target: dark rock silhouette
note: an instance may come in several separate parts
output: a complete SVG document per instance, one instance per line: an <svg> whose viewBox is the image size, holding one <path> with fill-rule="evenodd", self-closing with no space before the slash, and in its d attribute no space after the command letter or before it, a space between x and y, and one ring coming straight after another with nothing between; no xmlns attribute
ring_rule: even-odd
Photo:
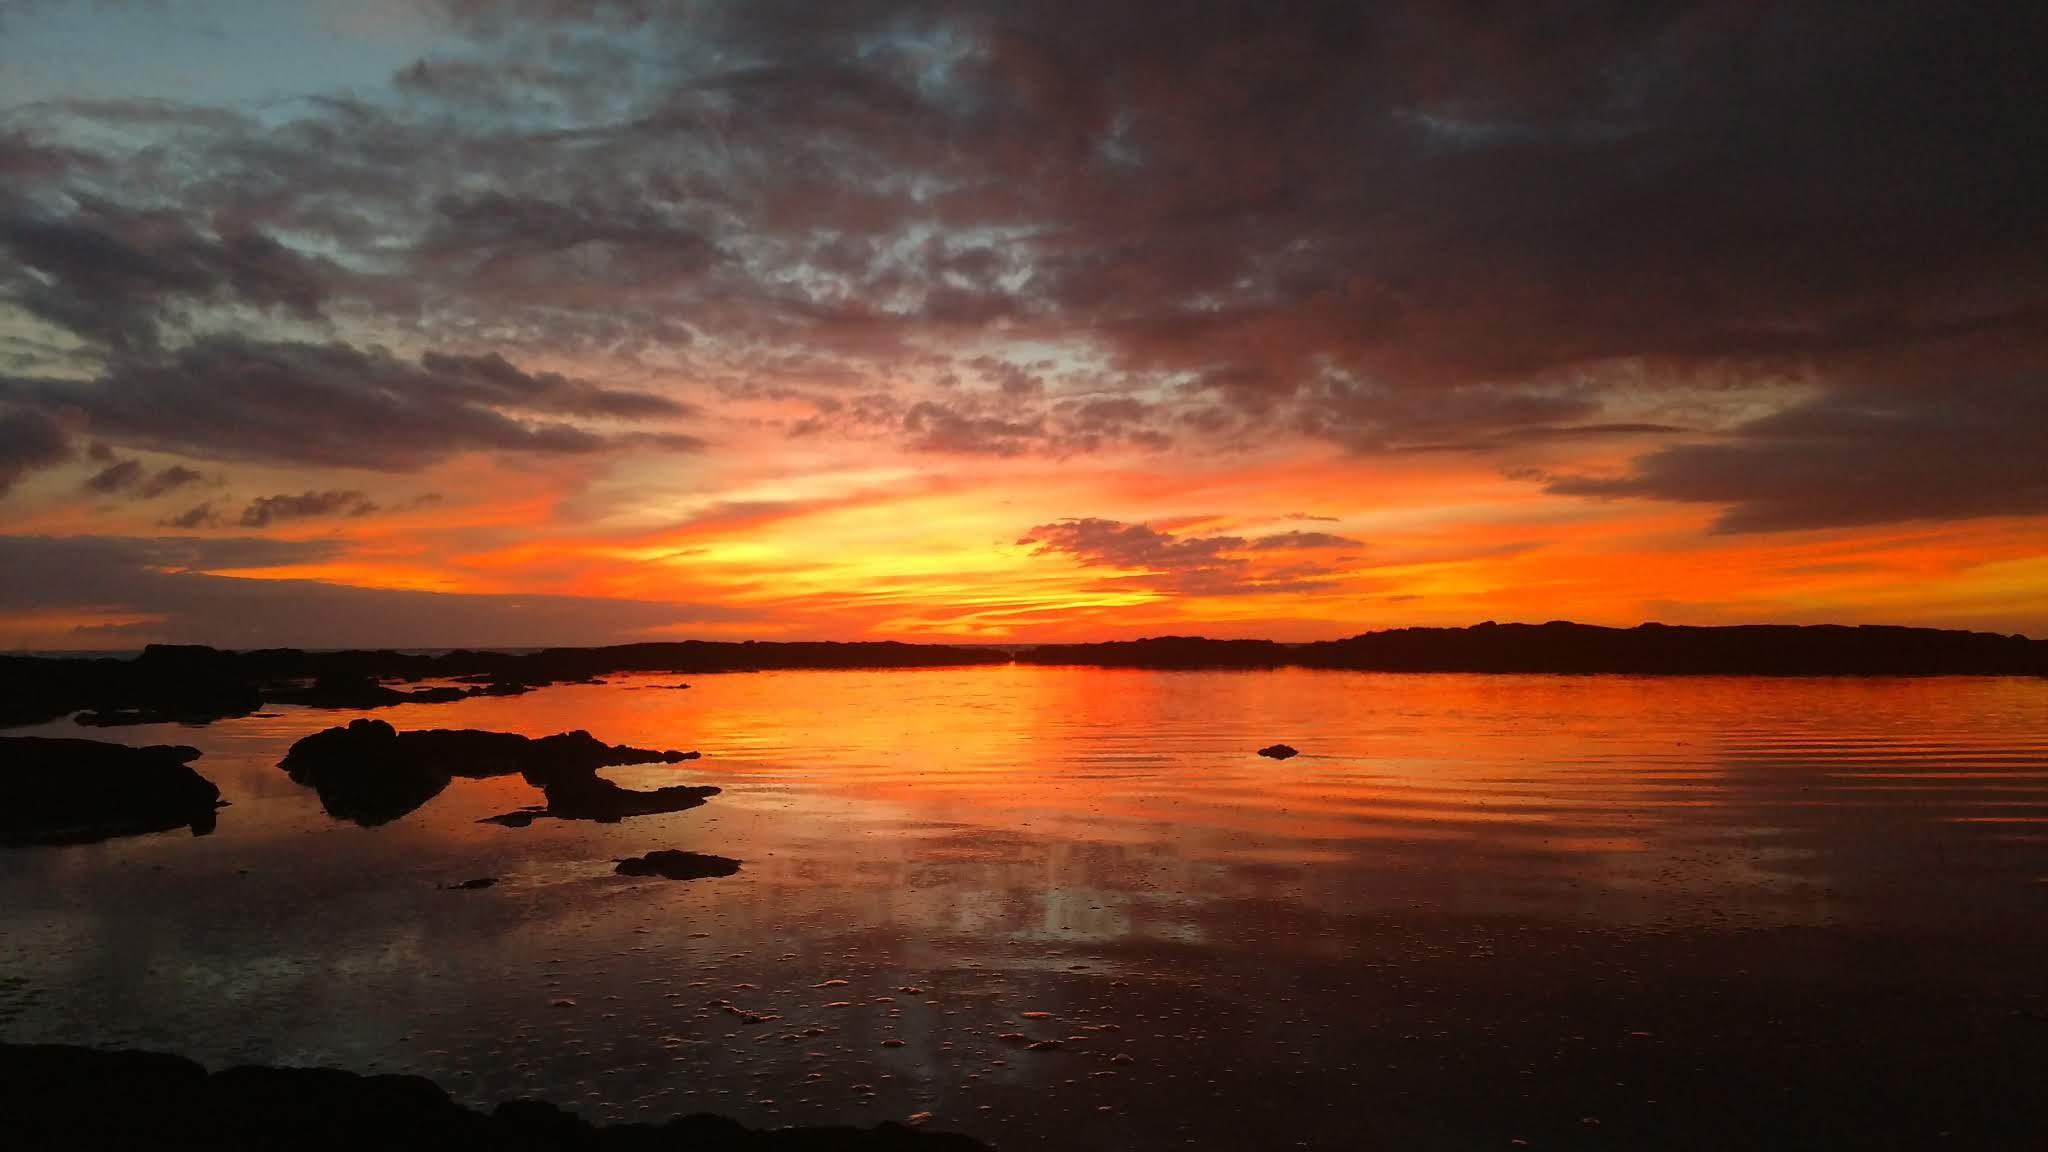
<svg viewBox="0 0 2048 1152"><path fill-rule="evenodd" d="M450 884L443 885L444 890L455 890L472 891L488 889L498 882L498 877L481 877Z"/></svg>
<svg viewBox="0 0 2048 1152"><path fill-rule="evenodd" d="M80 843L189 826L196 835L212 831L220 795L218 788L187 765L201 754L192 747L160 745L137 747L91 740L0 736L0 844L47 844Z"/></svg>
<svg viewBox="0 0 2048 1152"><path fill-rule="evenodd" d="M656 850L642 856L616 861L615 872L630 876L656 876L676 880L729 876L739 872L741 861L720 856L675 850Z"/></svg>
<svg viewBox="0 0 2048 1152"><path fill-rule="evenodd" d="M334 1069L237 1067L210 1074L196 1062L165 1054L61 1046L0 1044L0 1124L13 1148L205 1149L352 1152L368 1148L450 1152L535 1152L539 1150L689 1149L698 1152L971 1152L984 1146L964 1136L922 1131L887 1122L872 1128L824 1127L758 1131L707 1113L673 1118L664 1123L597 1126L551 1104L534 1101L503 1102L488 1114L463 1108L429 1079L400 1075L361 1076Z"/></svg>
<svg viewBox="0 0 2048 1152"><path fill-rule="evenodd" d="M390 687L369 676L346 676L328 675L316 679L311 685L303 687L269 687L262 693L268 702L323 708L363 710L413 703L446 703L468 698L473 693L462 688L442 686L400 691Z"/></svg>
<svg viewBox="0 0 2048 1152"><path fill-rule="evenodd" d="M596 774L599 768L627 764L684 762L698 758L697 752L662 751L607 745L582 730L535 739L512 733L440 729L400 732L384 721L363 718L304 737L290 748L280 765L294 781L314 787L329 815L372 827L408 814L439 793L454 777L477 778L518 774L543 791L547 804L491 820L520 827L540 817L610 821L628 816L680 810L698 805L717 788L677 786L648 791L627 790Z"/></svg>
<svg viewBox="0 0 2048 1152"><path fill-rule="evenodd" d="M1283 760L1298 755L1298 750L1283 743L1277 743L1272 745L1258 749L1256 753L1260 756L1278 760Z"/></svg>

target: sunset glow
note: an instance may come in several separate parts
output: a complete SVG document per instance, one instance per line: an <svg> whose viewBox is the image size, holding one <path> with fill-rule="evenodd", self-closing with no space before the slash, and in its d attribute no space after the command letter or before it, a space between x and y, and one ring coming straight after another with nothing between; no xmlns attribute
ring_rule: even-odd
<svg viewBox="0 0 2048 1152"><path fill-rule="evenodd" d="M1179 632L1310 640L1400 624L1567 618L1596 623L1879 622L2048 633L2048 487L2038 172L2007 156L1997 57L1940 86L1939 139L1891 124L1892 200L1865 193L1833 99L1749 110L1805 65L1796 19L1753 13L1598 41L1570 62L1429 5L1383 21L1341 6L1318 20L1245 18L1164 38L1143 14L985 7L811 22L744 5L651 22L636 4L478 6L395 0L348 11L223 1L200 37L169 8L0 7L0 648L132 648L154 639L248 645L593 643L669 637L1074 640ZM1702 117L1754 115L1809 155L1744 135L1757 164L1693 138ZM1706 96L1684 77L1738 55L1758 90ZM1776 166L1753 185L1694 196L1688 184ZM1417 38L1432 44L1435 71L1406 58ZM1788 243L1781 222L1831 221Z"/></svg>

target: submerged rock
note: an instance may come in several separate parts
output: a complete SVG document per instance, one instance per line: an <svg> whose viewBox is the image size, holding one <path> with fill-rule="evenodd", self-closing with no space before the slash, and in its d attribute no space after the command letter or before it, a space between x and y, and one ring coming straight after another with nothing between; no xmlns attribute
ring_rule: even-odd
<svg viewBox="0 0 2048 1152"><path fill-rule="evenodd" d="M661 751L603 744L582 730L534 739L513 733L439 729L399 732L386 722L366 718L310 735L294 744L279 765L296 781L315 788L330 815L368 826L389 822L414 810L445 788L453 777L478 778L518 774L543 791L547 804L490 820L519 827L540 816L611 821L627 816L680 810L702 804L717 788L677 786L643 792L626 789L596 774L601 767L646 763L678 763L698 758L698 752Z"/></svg>
<svg viewBox="0 0 2048 1152"><path fill-rule="evenodd" d="M554 1105L537 1101L506 1101L487 1114L462 1107L430 1079L401 1075L362 1076L334 1069L237 1067L210 1074L195 1062L171 1055L62 1046L0 1044L0 1111L11 1146L29 1148L218 1149L306 1149L310 1150L411 1149L457 1152L503 1152L508 1149L609 1149L685 1148L700 1152L801 1152L840 1148L858 1152L972 1152L985 1146L963 1135L931 1134L888 1122L872 1128L828 1127L751 1130L730 1119L704 1114L674 1117L664 1123L598 1126Z"/></svg>
<svg viewBox="0 0 2048 1152"><path fill-rule="evenodd" d="M656 876L676 880L729 876L738 872L741 866L741 861L720 856L675 850L657 850L641 856L617 861L615 869L618 874L633 876Z"/></svg>
<svg viewBox="0 0 2048 1152"><path fill-rule="evenodd" d="M1283 743L1277 743L1257 750L1259 756L1280 760L1290 758L1298 754L1298 750Z"/></svg>
<svg viewBox="0 0 2048 1152"><path fill-rule="evenodd" d="M213 831L220 789L187 765L201 754L194 747L159 745L138 747L92 740L32 737L0 737L0 844L66 844L163 831L188 825L195 835Z"/></svg>

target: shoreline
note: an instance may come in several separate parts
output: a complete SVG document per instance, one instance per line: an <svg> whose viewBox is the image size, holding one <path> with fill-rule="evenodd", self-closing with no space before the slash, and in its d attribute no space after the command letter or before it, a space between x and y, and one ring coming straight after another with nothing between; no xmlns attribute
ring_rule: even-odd
<svg viewBox="0 0 2048 1152"><path fill-rule="evenodd" d="M251 714L272 703L359 711L406 703L446 703L483 695L513 695L552 684L594 682L606 675L647 673L681 675L770 670L946 668L1018 664L1140 668L1258 669L1292 667L1391 672L1811 676L2048 676L2048 641L1993 633L1867 625L1752 625L1700 627L1645 624L1626 629L1553 622L1539 625L1486 623L1464 628L1403 628L1303 644L1174 636L1083 644L984 647L895 642L669 642L515 652L459 649L432 655L388 649L317 652L294 649L223 650L202 646L152 645L133 658L0 655L0 727L24 726L74 716L93 727L170 722L196 724ZM440 681L436 687L393 688Z"/></svg>

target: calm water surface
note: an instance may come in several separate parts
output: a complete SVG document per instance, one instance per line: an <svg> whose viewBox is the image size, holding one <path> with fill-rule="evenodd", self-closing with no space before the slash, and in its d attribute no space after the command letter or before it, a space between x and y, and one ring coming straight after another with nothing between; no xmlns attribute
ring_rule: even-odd
<svg viewBox="0 0 2048 1152"><path fill-rule="evenodd" d="M2048 1051L2048 682L2006 679L1807 680L1127 671L1002 667L955 671L819 672L638 679L376 713L399 727L474 727L703 750L699 763L609 770L628 786L703 781L725 790L702 808L605 825L544 820L522 830L477 821L537 799L519 777L456 782L421 809L378 829L335 822L275 765L292 741L353 714L292 709L203 728L28 729L203 748L196 766L232 800L211 837L177 834L0 854L0 1037L174 1050L209 1063L295 1063L426 1074L473 1103L540 1095L609 1121L712 1109L758 1125L900 1119L915 1113L1005 1147L1676 1146L1718 1124L1729 1146L1790 1146L1859 1125L1903 1145L2034 1132ZM741 858L738 876L681 883L616 877L611 862L660 847ZM1303 751L1284 763L1252 754L1275 740ZM486 892L440 888L479 875L501 878Z"/></svg>

